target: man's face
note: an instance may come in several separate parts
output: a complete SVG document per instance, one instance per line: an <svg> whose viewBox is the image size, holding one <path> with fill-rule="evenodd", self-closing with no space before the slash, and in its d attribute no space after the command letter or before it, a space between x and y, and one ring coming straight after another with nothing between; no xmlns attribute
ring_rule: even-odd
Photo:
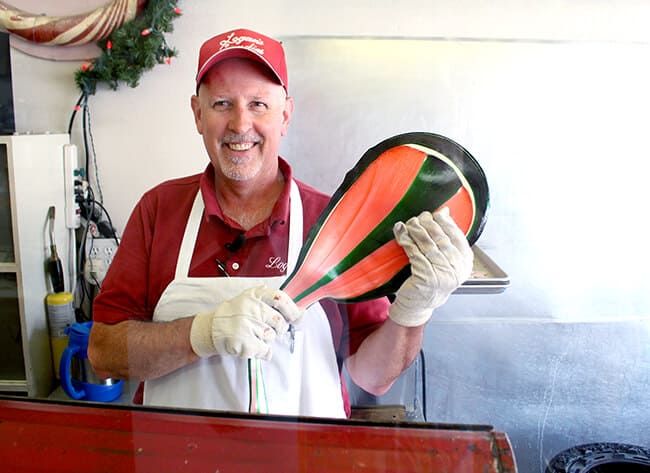
<svg viewBox="0 0 650 473"><path fill-rule="evenodd" d="M202 135L205 146L217 174L232 180L243 181L265 176L275 178L277 170L277 159L281 137L286 133L293 108L292 99L287 97L283 87L275 82L264 67L252 61L241 59L229 59L221 62L211 68L204 77L200 86L198 96L193 96L191 103L198 132Z"/></svg>

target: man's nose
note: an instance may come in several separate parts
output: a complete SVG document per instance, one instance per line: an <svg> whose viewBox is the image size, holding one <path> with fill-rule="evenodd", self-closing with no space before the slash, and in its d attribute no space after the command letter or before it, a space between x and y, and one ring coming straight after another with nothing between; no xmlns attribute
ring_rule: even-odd
<svg viewBox="0 0 650 473"><path fill-rule="evenodd" d="M237 133L242 134L251 129L252 123L251 117L249 111L244 107L239 106L233 108L230 115L229 126L230 130Z"/></svg>

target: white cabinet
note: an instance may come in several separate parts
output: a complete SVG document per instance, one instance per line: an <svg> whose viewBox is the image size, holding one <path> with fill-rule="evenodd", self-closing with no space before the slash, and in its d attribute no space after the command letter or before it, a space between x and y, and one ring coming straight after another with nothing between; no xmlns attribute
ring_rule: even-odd
<svg viewBox="0 0 650 473"><path fill-rule="evenodd" d="M51 287L45 269L49 251L48 209L54 205L56 214L54 231L58 253L66 270L67 264L69 233L65 221L63 146L69 142L68 134L0 136L0 392L22 393L31 396L47 396L55 386L45 299ZM71 283L67 279L66 289Z"/></svg>

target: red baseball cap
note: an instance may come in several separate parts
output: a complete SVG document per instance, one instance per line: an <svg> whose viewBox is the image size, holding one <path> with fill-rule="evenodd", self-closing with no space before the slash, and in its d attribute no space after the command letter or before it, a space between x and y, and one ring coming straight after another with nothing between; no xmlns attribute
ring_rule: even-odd
<svg viewBox="0 0 650 473"><path fill-rule="evenodd" d="M196 80L197 91L203 77L211 67L223 60L233 58L244 58L253 60L267 67L273 74L288 93L288 77L284 50L280 42L269 37L248 29L237 29L217 35L203 43L200 50Z"/></svg>

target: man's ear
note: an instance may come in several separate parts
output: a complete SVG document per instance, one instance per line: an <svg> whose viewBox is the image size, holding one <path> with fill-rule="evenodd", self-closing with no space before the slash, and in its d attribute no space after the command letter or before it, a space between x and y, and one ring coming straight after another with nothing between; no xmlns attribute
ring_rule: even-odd
<svg viewBox="0 0 650 473"><path fill-rule="evenodd" d="M199 134L202 134L202 125L201 106L200 99L198 95L193 95L191 98L191 107L193 112L195 123L196 128Z"/></svg>
<svg viewBox="0 0 650 473"><path fill-rule="evenodd" d="M281 133L283 137L286 134L288 129L294 109L294 102L292 97L287 96L285 100L285 107L283 111L282 118L282 128Z"/></svg>

